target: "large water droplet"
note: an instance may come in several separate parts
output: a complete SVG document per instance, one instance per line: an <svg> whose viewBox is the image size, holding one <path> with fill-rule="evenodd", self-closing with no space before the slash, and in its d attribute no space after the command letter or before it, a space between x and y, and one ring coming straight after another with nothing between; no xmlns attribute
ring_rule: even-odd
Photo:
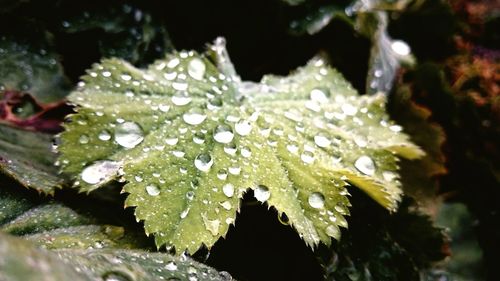
<svg viewBox="0 0 500 281"><path fill-rule="evenodd" d="M125 122L116 126L115 131L115 141L120 145L126 148L133 148L142 142L144 138L142 129L137 123L133 122Z"/></svg>
<svg viewBox="0 0 500 281"><path fill-rule="evenodd" d="M363 174L371 176L375 174L376 169L374 161L369 157L365 155L363 155L356 160L354 164L355 168Z"/></svg>
<svg viewBox="0 0 500 281"><path fill-rule="evenodd" d="M252 125L249 122L245 120L241 120L241 121L235 124L235 130L239 135L244 136L249 135L252 129Z"/></svg>
<svg viewBox="0 0 500 281"><path fill-rule="evenodd" d="M317 209L325 207L324 206L325 202L325 198L323 194L318 192L314 192L310 194L308 198L308 202L310 206Z"/></svg>
<svg viewBox="0 0 500 281"><path fill-rule="evenodd" d="M234 194L234 187L231 183L227 183L229 184L224 185L222 189L225 196L226 195L228 197L232 197Z"/></svg>
<svg viewBox="0 0 500 281"><path fill-rule="evenodd" d="M213 161L212 157L209 154L205 153L201 153L203 154L199 154L195 159L194 163L196 168L201 171L204 172L208 172L212 166L213 165Z"/></svg>
<svg viewBox="0 0 500 281"><path fill-rule="evenodd" d="M117 173L121 166L119 162L107 160L100 160L102 161L97 161L92 164L88 166L82 171L81 176L82 180L90 184L96 184L105 181L113 176Z"/></svg>
<svg viewBox="0 0 500 281"><path fill-rule="evenodd" d="M183 115L183 119L187 124L194 125L198 125L202 123L207 117L206 115L201 113L195 112L189 112L184 114Z"/></svg>
<svg viewBox="0 0 500 281"><path fill-rule="evenodd" d="M129 276L130 275L124 272L114 271L110 271L112 272L108 272L103 275L102 278L105 281L130 281L134 280L133 278Z"/></svg>
<svg viewBox="0 0 500 281"><path fill-rule="evenodd" d="M213 138L214 136L215 141L219 142L220 143L229 143L233 140L234 136L234 134L231 127L229 125L221 124L223 125L219 125L215 128Z"/></svg>
<svg viewBox="0 0 500 281"><path fill-rule="evenodd" d="M267 201L270 197L270 195L271 195L269 190L268 187L267 187L263 185L259 185L255 188L254 193L254 197L259 201L263 203L263 202Z"/></svg>
<svg viewBox="0 0 500 281"><path fill-rule="evenodd" d="M406 56L410 54L411 50L407 43L403 42L405 41L398 40L394 40L391 45L392 50L397 54L401 56Z"/></svg>
<svg viewBox="0 0 500 281"><path fill-rule="evenodd" d="M219 234L220 220L216 219L215 220L211 220L206 217L206 214L202 214L202 218L206 229L213 235L215 236Z"/></svg>
<svg viewBox="0 0 500 281"><path fill-rule="evenodd" d="M188 64L188 74L193 78L197 80L202 80L205 74L206 70L206 66L204 62L201 59L197 58L192 58Z"/></svg>
<svg viewBox="0 0 500 281"><path fill-rule="evenodd" d="M160 194L160 188L159 190L158 186L154 185L147 185L145 188L147 193L152 196L156 196Z"/></svg>

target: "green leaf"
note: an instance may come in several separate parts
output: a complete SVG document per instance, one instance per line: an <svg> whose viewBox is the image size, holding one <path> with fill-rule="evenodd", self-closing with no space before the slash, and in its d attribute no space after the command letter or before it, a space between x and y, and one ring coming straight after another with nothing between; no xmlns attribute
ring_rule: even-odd
<svg viewBox="0 0 500 281"><path fill-rule="evenodd" d="M0 191L0 231L20 236L33 242L37 245L50 249L74 248L79 249L104 248L118 248L125 249L143 247L147 245L143 236L121 226L105 224L101 223L87 212L73 209L62 203L30 196L28 191L2 187Z"/></svg>
<svg viewBox="0 0 500 281"><path fill-rule="evenodd" d="M153 253L136 250L95 249L89 250L66 250L50 251L37 248L23 240L0 233L0 274L2 280L17 281L31 280L54 281L60 281L71 280L78 281L105 280L109 281L114 280L128 281L141 280L147 281L160 280L198 280L202 281L215 280L225 281L234 279L226 272L219 272L207 266L183 257L175 257L162 253Z"/></svg>
<svg viewBox="0 0 500 281"><path fill-rule="evenodd" d="M19 129L0 124L0 171L11 177L25 186L46 194L53 194L56 188L60 188L64 183L64 178L59 175L54 163L56 156L51 150L52 140L53 135L37 132L32 132Z"/></svg>
<svg viewBox="0 0 500 281"><path fill-rule="evenodd" d="M331 242L331 237L340 238L339 226L347 227L344 216L349 214L348 183L356 185L389 210L395 210L401 194L397 177L397 155L413 159L423 156L423 152L410 142L399 126L392 123L385 114L385 99L382 95L360 97L339 73L325 65L322 59L314 59L288 77L266 76L261 83L240 82L236 74L224 75L205 57L193 52L181 52L168 55L145 70L138 69L119 59L108 59L93 67L83 79L84 84L68 98L78 106L76 114L71 116L61 137L62 142L60 146L62 170L74 176L76 186L82 191L92 191L115 179L125 180L124 192L129 193L125 206L134 206L137 219L144 220L146 232L155 234L156 243L175 246L177 250L194 252L203 244L209 247L226 234L240 207L240 199L248 189L253 189L256 199L286 214L291 224L308 245ZM210 56L230 74L232 69L224 48L221 40L211 47Z"/></svg>
<svg viewBox="0 0 500 281"><path fill-rule="evenodd" d="M151 14L146 11L128 4L115 5L117 3L104 3L97 8L76 11L77 15L73 16L68 16L61 24L63 32L74 35L79 35L88 34L92 31L93 40L98 43L99 52L102 57L119 57L135 64L140 64L151 61L151 58L156 58L163 54L163 52L172 50L172 45L168 34L162 22L154 19Z"/></svg>
<svg viewBox="0 0 500 281"><path fill-rule="evenodd" d="M67 95L68 91L68 84L63 72L62 68L58 61L58 57L52 53L47 43L34 44L29 46L24 44L13 41L5 37L0 37L0 92L4 90L15 90L31 93L39 102L48 103L59 101ZM43 46L36 49L37 45Z"/></svg>

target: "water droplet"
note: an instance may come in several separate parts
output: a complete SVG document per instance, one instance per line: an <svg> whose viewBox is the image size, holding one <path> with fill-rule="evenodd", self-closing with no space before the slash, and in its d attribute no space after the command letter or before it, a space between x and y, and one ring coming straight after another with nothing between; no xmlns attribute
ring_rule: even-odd
<svg viewBox="0 0 500 281"><path fill-rule="evenodd" d="M279 214L278 217L279 222L283 224L284 225L289 225L289 219L287 215L285 215L287 214L283 212L280 216Z"/></svg>
<svg viewBox="0 0 500 281"><path fill-rule="evenodd" d="M132 77L130 75L126 74L123 74L119 77L123 80L126 81L130 81Z"/></svg>
<svg viewBox="0 0 500 281"><path fill-rule="evenodd" d="M176 137L170 137L172 138L167 138L165 139L165 143L172 146L176 145L178 142L178 138Z"/></svg>
<svg viewBox="0 0 500 281"><path fill-rule="evenodd" d="M331 141L327 138L325 136L319 135L318 136L314 136L314 141L317 146L324 148L328 147L331 143Z"/></svg>
<svg viewBox="0 0 500 281"><path fill-rule="evenodd" d="M186 194L186 198L191 201L192 200L193 200L195 195L193 191L188 191Z"/></svg>
<svg viewBox="0 0 500 281"><path fill-rule="evenodd" d="M213 235L215 236L219 234L220 220L216 219L215 220L211 220L206 217L206 214L203 214L201 215L206 229Z"/></svg>
<svg viewBox="0 0 500 281"><path fill-rule="evenodd" d="M242 147L241 150L241 156L245 157L246 158L252 157L251 156L252 152L251 152L250 148L246 147Z"/></svg>
<svg viewBox="0 0 500 281"><path fill-rule="evenodd" d="M188 92L177 92L177 93L173 95L171 99L173 104L178 106L182 106L186 105L190 103L192 99L187 93Z"/></svg>
<svg viewBox="0 0 500 281"><path fill-rule="evenodd" d="M204 62L201 59L197 58L192 58L188 64L187 71L188 69L188 74L193 78L197 80L202 80L205 74L206 70L206 66Z"/></svg>
<svg viewBox="0 0 500 281"><path fill-rule="evenodd" d="M286 146L286 147L289 152L296 154L298 152L299 148L296 143L291 143Z"/></svg>
<svg viewBox="0 0 500 281"><path fill-rule="evenodd" d="M120 145L126 148L133 148L142 142L144 138L142 129L137 123L133 122L125 122L115 127L115 141Z"/></svg>
<svg viewBox="0 0 500 281"><path fill-rule="evenodd" d="M99 133L98 138L103 141L107 141L111 139L111 135L108 130L103 130Z"/></svg>
<svg viewBox="0 0 500 281"><path fill-rule="evenodd" d="M232 277L228 272L224 271L220 271L219 273L219 277L221 277L221 280L224 281L230 281L234 279Z"/></svg>
<svg viewBox="0 0 500 281"><path fill-rule="evenodd" d="M406 56L410 54L411 50L407 43L403 42L405 41L398 40L394 40L391 45L392 50L398 55L402 56Z"/></svg>
<svg viewBox="0 0 500 281"><path fill-rule="evenodd" d="M239 175L241 171L241 168L237 166L233 167L229 167L229 169L228 169L230 174L235 175Z"/></svg>
<svg viewBox="0 0 500 281"><path fill-rule="evenodd" d="M147 193L152 196L156 196L160 194L160 189L155 185L147 185L145 188Z"/></svg>
<svg viewBox="0 0 500 281"><path fill-rule="evenodd" d="M210 155L206 153L201 153L203 154L199 154L195 159L194 163L196 168L201 171L204 172L208 172L213 164L213 160L211 156Z"/></svg>
<svg viewBox="0 0 500 281"><path fill-rule="evenodd" d="M142 182L143 180L143 178L141 176L137 175L135 176L134 177L135 181L138 182Z"/></svg>
<svg viewBox="0 0 500 281"><path fill-rule="evenodd" d="M348 103L346 103L342 105L341 108L344 114L349 116L353 116L357 113L358 109L354 106Z"/></svg>
<svg viewBox="0 0 500 281"><path fill-rule="evenodd" d="M169 261L165 266L166 269L170 271L174 271L177 270L177 264L173 261Z"/></svg>
<svg viewBox="0 0 500 281"><path fill-rule="evenodd" d="M177 66L180 62L179 58L175 58L171 59L167 64L168 69L169 68L173 68Z"/></svg>
<svg viewBox="0 0 500 281"><path fill-rule="evenodd" d="M184 82L180 82L176 81L178 82L173 82L172 84L172 88L176 89L174 90L182 91L186 91L188 88L188 83Z"/></svg>
<svg viewBox="0 0 500 281"><path fill-rule="evenodd" d="M401 126L397 125L392 125L388 128L392 131L395 132L401 132L403 128Z"/></svg>
<svg viewBox="0 0 500 281"><path fill-rule="evenodd" d="M183 210L180 215L181 220L182 219L186 218L189 213L190 209L188 208L184 210Z"/></svg>
<svg viewBox="0 0 500 281"><path fill-rule="evenodd" d="M233 143L231 143L224 146L224 152L230 155L235 155L237 150L237 148L235 144Z"/></svg>
<svg viewBox="0 0 500 281"><path fill-rule="evenodd" d="M108 71L104 71L103 73L102 71L102 75L105 77L110 77L111 76L111 72Z"/></svg>
<svg viewBox="0 0 500 281"><path fill-rule="evenodd" d="M375 173L376 169L374 161L369 157L365 155L363 155L356 160L354 164L355 168L362 173L366 175L373 176Z"/></svg>
<svg viewBox="0 0 500 281"><path fill-rule="evenodd" d="M82 144L87 144L89 141L89 137L86 135L81 135L79 139L79 143Z"/></svg>
<svg viewBox="0 0 500 281"><path fill-rule="evenodd" d="M105 181L113 176L117 173L121 166L119 162L107 160L100 160L102 161L97 161L92 164L88 166L82 171L81 176L82 180L90 184L96 184Z"/></svg>
<svg viewBox="0 0 500 281"><path fill-rule="evenodd" d="M226 184L225 184L222 189L225 196L226 195L228 197L232 197L234 194L234 186L230 183Z"/></svg>
<svg viewBox="0 0 500 281"><path fill-rule="evenodd" d="M324 206L325 202L325 198L323 194L318 192L314 192L310 194L308 198L308 202L310 206L317 209L325 207Z"/></svg>
<svg viewBox="0 0 500 281"><path fill-rule="evenodd" d="M340 236L341 233L339 228L335 225L330 225L325 229L325 233L329 236L334 238L335 239L339 240Z"/></svg>
<svg viewBox="0 0 500 281"><path fill-rule="evenodd" d="M252 129L252 125L249 122L245 120L241 120L241 121L235 124L235 130L239 135L244 136L249 135Z"/></svg>
<svg viewBox="0 0 500 281"><path fill-rule="evenodd" d="M198 132L194 134L193 138L193 142L197 144L203 144L205 141L205 135L203 133L199 132Z"/></svg>
<svg viewBox="0 0 500 281"><path fill-rule="evenodd" d="M314 159L314 154L310 151L304 151L301 155L301 160L306 164L310 164L314 162L315 158Z"/></svg>
<svg viewBox="0 0 500 281"><path fill-rule="evenodd" d="M110 272L108 272L103 275L102 278L105 281L128 281L135 280L129 276L130 275L124 272L112 271Z"/></svg>
<svg viewBox="0 0 500 281"><path fill-rule="evenodd" d="M382 175L384 179L384 180L388 181L392 181L398 177L397 174L390 171L384 171L382 174Z"/></svg>
<svg viewBox="0 0 500 281"><path fill-rule="evenodd" d="M222 169L220 170L219 170L217 174L217 178L221 180L226 180L228 175L226 170Z"/></svg>
<svg viewBox="0 0 500 281"><path fill-rule="evenodd" d="M187 124L194 125L198 125L202 123L207 117L207 116L201 113L195 112L191 112L183 114L183 119Z"/></svg>
<svg viewBox="0 0 500 281"><path fill-rule="evenodd" d="M259 201L263 203L263 202L267 201L270 197L270 195L271 195L269 190L268 187L267 187L263 185L259 185L255 188L254 193L254 197Z"/></svg>
<svg viewBox="0 0 500 281"><path fill-rule="evenodd" d="M221 124L223 125L218 125L215 129L213 137L214 137L215 141L219 142L220 143L229 143L233 140L234 136L234 134L231 127L229 125Z"/></svg>
<svg viewBox="0 0 500 281"><path fill-rule="evenodd" d="M232 206L232 205L229 201L225 201L219 204L226 210L231 210Z"/></svg>
<svg viewBox="0 0 500 281"><path fill-rule="evenodd" d="M177 150L175 150L171 152L175 157L180 158L184 157L185 153L185 152Z"/></svg>
<svg viewBox="0 0 500 281"><path fill-rule="evenodd" d="M326 103L329 101L328 98L330 94L329 90L325 88L324 89L316 88L310 92L310 99L319 103Z"/></svg>

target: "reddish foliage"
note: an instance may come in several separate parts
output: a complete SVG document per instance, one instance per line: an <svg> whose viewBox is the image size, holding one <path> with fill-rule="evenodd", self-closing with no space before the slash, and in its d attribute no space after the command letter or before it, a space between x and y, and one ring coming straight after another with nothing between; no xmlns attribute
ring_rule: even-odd
<svg viewBox="0 0 500 281"><path fill-rule="evenodd" d="M64 100L52 103L44 104L40 103L31 94L8 90L0 94L0 122L4 122L24 129L50 133L56 133L62 130L61 124L63 117L72 112L72 109ZM21 117L15 113L16 109L26 104L31 104L34 114L25 118Z"/></svg>

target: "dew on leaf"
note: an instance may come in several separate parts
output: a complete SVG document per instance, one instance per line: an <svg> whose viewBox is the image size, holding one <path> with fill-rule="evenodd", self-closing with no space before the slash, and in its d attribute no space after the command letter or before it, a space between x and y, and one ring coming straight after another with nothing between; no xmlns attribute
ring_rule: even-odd
<svg viewBox="0 0 500 281"><path fill-rule="evenodd" d="M160 194L160 188L159 190L158 186L154 185L147 185L145 188L147 193L152 196L156 196Z"/></svg>
<svg viewBox="0 0 500 281"><path fill-rule="evenodd" d="M234 134L231 127L229 125L221 124L223 125L219 125L215 128L213 137L217 142L226 144L231 142L234 138Z"/></svg>
<svg viewBox="0 0 500 281"><path fill-rule="evenodd" d="M80 136L79 141L80 144L86 144L88 143L90 139L89 139L88 135L83 134L83 135Z"/></svg>
<svg viewBox="0 0 500 281"><path fill-rule="evenodd" d="M341 239L340 238L340 229L335 225L330 225L325 229L325 233L329 236L332 237L337 240Z"/></svg>
<svg viewBox="0 0 500 281"><path fill-rule="evenodd" d="M102 130L98 135L99 140L106 141L107 141L111 139L111 134L106 130Z"/></svg>
<svg viewBox="0 0 500 281"><path fill-rule="evenodd" d="M193 191L188 191L186 194L186 198L189 200L193 200L195 195Z"/></svg>
<svg viewBox="0 0 500 281"><path fill-rule="evenodd" d="M121 76L120 74L120 78L125 81L130 81L132 77L130 75L126 74L122 74Z"/></svg>
<svg viewBox="0 0 500 281"><path fill-rule="evenodd" d="M191 112L183 114L183 121L190 125L198 125L202 123L207 117L205 114L194 112Z"/></svg>
<svg viewBox="0 0 500 281"><path fill-rule="evenodd" d="M173 146L177 144L179 139L176 137L168 137L165 139L165 143L171 146Z"/></svg>
<svg viewBox="0 0 500 281"><path fill-rule="evenodd" d="M330 94L328 89L324 89L316 88L310 91L310 99L319 103L326 103L330 100L328 100L329 94Z"/></svg>
<svg viewBox="0 0 500 281"><path fill-rule="evenodd" d="M331 142L327 137L320 135L316 135L318 136L314 136L314 141L317 146L324 148L328 147L331 143Z"/></svg>
<svg viewBox="0 0 500 281"><path fill-rule="evenodd" d="M214 163L212 158L209 154L205 153L200 153L195 159L194 164L197 169L203 172L208 172Z"/></svg>
<svg viewBox="0 0 500 281"><path fill-rule="evenodd" d="M97 161L83 169L81 175L81 179L85 182L89 184L96 184L104 181L108 179L117 174L117 173L121 166L121 164L115 161L105 160L100 160L102 161Z"/></svg>
<svg viewBox="0 0 500 281"><path fill-rule="evenodd" d="M172 84L172 88L174 88L176 90L181 91L185 91L187 90L189 85L187 84L189 83L183 82L173 82Z"/></svg>
<svg viewBox="0 0 500 281"><path fill-rule="evenodd" d="M134 279L127 273L119 271L110 271L112 272L108 272L104 273L102 277L103 281L133 281Z"/></svg>
<svg viewBox="0 0 500 281"><path fill-rule="evenodd" d="M356 115L356 114L358 110L356 107L351 104L347 103L346 103L341 106L341 108L342 110L345 115L352 116Z"/></svg>
<svg viewBox="0 0 500 281"><path fill-rule="evenodd" d="M308 200L309 205L314 208L317 209L323 208L325 203L325 198L323 194L319 192L314 192L309 195Z"/></svg>
<svg viewBox="0 0 500 281"><path fill-rule="evenodd" d="M356 160L354 164L355 168L362 173L369 176L373 176L375 173L376 169L374 161L369 157L365 155L363 155Z"/></svg>
<svg viewBox="0 0 500 281"><path fill-rule="evenodd" d="M226 210L231 210L232 206L232 205L229 201L225 201L219 204Z"/></svg>
<svg viewBox="0 0 500 281"><path fill-rule="evenodd" d="M220 170L219 170L217 174L217 178L221 180L225 180L227 179L227 175L228 175L227 171L223 169L222 169Z"/></svg>
<svg viewBox="0 0 500 281"><path fill-rule="evenodd" d="M269 199L271 194L268 187L263 185L258 185L254 190L254 196L258 201L263 203Z"/></svg>
<svg viewBox="0 0 500 281"><path fill-rule="evenodd" d="M182 91L178 91L172 96L171 100L173 104L178 106L182 106L186 105L190 103L192 99L187 93L187 92Z"/></svg>
<svg viewBox="0 0 500 281"><path fill-rule="evenodd" d="M176 268L178 268L176 263L173 261L169 261L165 266L166 269L170 271L174 271L178 269Z"/></svg>
<svg viewBox="0 0 500 281"><path fill-rule="evenodd" d="M230 174L235 175L239 175L241 171L241 167L235 166L233 167L229 167L228 170Z"/></svg>
<svg viewBox="0 0 500 281"><path fill-rule="evenodd" d="M142 129L137 123L133 122L124 122L116 126L115 131L115 141L120 145L126 148L133 148L142 142L144 138Z"/></svg>
<svg viewBox="0 0 500 281"><path fill-rule="evenodd" d="M230 155L235 155L237 150L237 148L235 144L233 143L231 143L224 146L224 152Z"/></svg>
<svg viewBox="0 0 500 281"><path fill-rule="evenodd" d="M188 74L193 78L197 80L202 80L205 74L206 70L206 66L204 62L200 59L198 58L194 58L189 61L187 69L188 70Z"/></svg>
<svg viewBox="0 0 500 281"><path fill-rule="evenodd" d="M235 130L238 134L242 136L246 136L249 135L252 129L252 126L249 122L245 120L241 120L241 121L235 124Z"/></svg>
<svg viewBox="0 0 500 281"><path fill-rule="evenodd" d="M313 152L309 151L304 151L301 155L301 159L305 164L309 164L313 163L315 159L314 156Z"/></svg>
<svg viewBox="0 0 500 281"><path fill-rule="evenodd" d="M229 197L229 198L233 196L234 194L234 185L230 183L226 184L225 184L222 189L225 196Z"/></svg>
<svg viewBox="0 0 500 281"><path fill-rule="evenodd" d="M246 147L242 147L241 150L241 156L245 157L246 158L252 157L251 156L252 152L251 152L250 148Z"/></svg>

